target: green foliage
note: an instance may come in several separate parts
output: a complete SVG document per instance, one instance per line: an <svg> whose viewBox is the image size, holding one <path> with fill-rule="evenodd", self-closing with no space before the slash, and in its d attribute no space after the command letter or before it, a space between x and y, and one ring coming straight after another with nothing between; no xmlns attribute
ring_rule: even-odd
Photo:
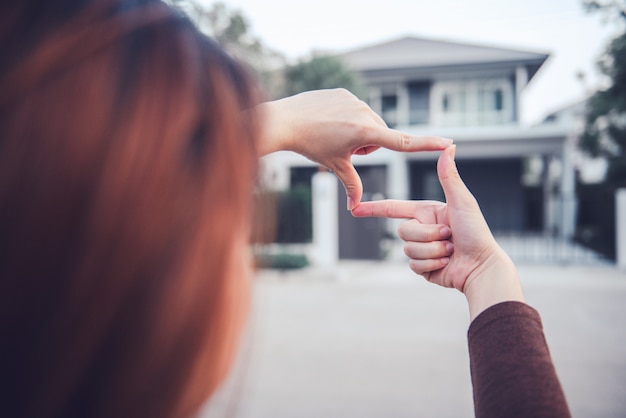
<svg viewBox="0 0 626 418"><path fill-rule="evenodd" d="M282 191L263 190L262 188L255 193L255 209L253 213L253 227L252 238L254 243L261 244L277 243L282 244L293 244L310 243L312 239L312 195L310 186L303 185Z"/></svg>
<svg viewBox="0 0 626 418"><path fill-rule="evenodd" d="M613 39L598 64L600 70L606 77L610 87L598 91L589 99L585 130L581 142L581 147L594 156L605 156L609 162L609 170L607 174L607 181L617 186L626 186L626 31L623 26L626 21L626 0L607 2L585 1L584 5L589 12L601 11L619 20L622 27L622 33Z"/></svg>
<svg viewBox="0 0 626 418"><path fill-rule="evenodd" d="M347 67L339 58L329 55L316 55L311 58L286 67L284 71L284 85L283 92L284 96L294 95L305 91L319 89L344 88L350 91L354 94L360 97L364 97L365 90L364 85L358 74Z"/></svg>
<svg viewBox="0 0 626 418"><path fill-rule="evenodd" d="M336 57L325 55L319 55L290 66L285 67L285 58L282 54L269 48L257 37L252 34L250 20L239 10L233 9L221 1L215 2L208 6L198 0L169 0L169 2L187 14L201 30L211 37L232 55L248 65L270 98L284 97L309 90L344 87L359 97L365 97L365 89L357 73L350 70ZM284 71L277 70L284 67Z"/></svg>
<svg viewBox="0 0 626 418"><path fill-rule="evenodd" d="M626 18L626 2L623 0L608 0L604 1L588 0L583 0L583 6L587 12L593 12L602 11L607 12L612 15L616 15L617 17Z"/></svg>
<svg viewBox="0 0 626 418"><path fill-rule="evenodd" d="M577 220L577 228L573 239L607 258L613 260L616 258L616 242L615 238L616 234L615 223L615 190L610 184L578 184L577 189L577 193L579 201Z"/></svg>
<svg viewBox="0 0 626 418"><path fill-rule="evenodd" d="M304 255L300 254L288 254L283 253L279 254L256 254L256 265L261 268L266 268L282 270L290 270L303 268L308 266L309 264L308 258Z"/></svg>
<svg viewBox="0 0 626 418"><path fill-rule="evenodd" d="M236 48L239 49L246 49L256 53L261 46L259 40L250 34L250 24L247 18L238 10L229 9L223 2L217 2L208 8L197 0L173 0L173 4L186 13L196 24L199 28L226 49Z"/></svg>
<svg viewBox="0 0 626 418"><path fill-rule="evenodd" d="M187 14L202 31L212 38L227 51L249 67L263 85L269 85L277 83L274 79L275 68L283 67L285 62L283 55L265 46L261 40L252 34L250 20L239 10L230 8L223 2L215 2L209 7L197 0L170 0L172 4Z"/></svg>
<svg viewBox="0 0 626 418"><path fill-rule="evenodd" d="M278 192L276 210L276 235L275 242L280 243L302 243L311 242L312 238L312 199L311 188L301 186L281 192Z"/></svg>

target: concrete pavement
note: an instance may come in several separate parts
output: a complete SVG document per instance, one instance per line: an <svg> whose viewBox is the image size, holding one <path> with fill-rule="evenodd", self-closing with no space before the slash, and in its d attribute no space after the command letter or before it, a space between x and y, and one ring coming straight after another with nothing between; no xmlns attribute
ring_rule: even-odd
<svg viewBox="0 0 626 418"><path fill-rule="evenodd" d="M405 262L343 262L330 272L310 268L292 272L260 271L255 284L255 303L250 327L246 333L237 365L223 389L201 414L203 418L223 416L247 418L314 417L473 417L473 408L466 335L469 320L465 299L459 292L432 285L410 271ZM549 346L574 417L626 417L626 274L606 265L579 267L520 265L519 269L528 303L541 313Z"/></svg>

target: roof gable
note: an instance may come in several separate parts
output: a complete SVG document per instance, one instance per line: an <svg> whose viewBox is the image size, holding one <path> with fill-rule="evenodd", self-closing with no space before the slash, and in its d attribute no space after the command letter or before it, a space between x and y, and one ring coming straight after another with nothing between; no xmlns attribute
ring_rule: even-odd
<svg viewBox="0 0 626 418"><path fill-rule="evenodd" d="M484 64L508 62L515 63L540 65L548 58L548 54L495 47L468 44L414 37L406 37L357 49L341 54L341 58L356 70L363 71L410 68L444 67L474 64Z"/></svg>

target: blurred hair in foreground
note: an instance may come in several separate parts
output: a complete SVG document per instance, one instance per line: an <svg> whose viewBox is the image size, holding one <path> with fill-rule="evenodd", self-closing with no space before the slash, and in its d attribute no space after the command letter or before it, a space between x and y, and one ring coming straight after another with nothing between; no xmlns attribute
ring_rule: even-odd
<svg viewBox="0 0 626 418"><path fill-rule="evenodd" d="M246 312L248 292L245 251L249 230L252 182L256 171L256 124L253 113L241 111L257 104L253 89L244 71L182 16L159 1L145 0L24 0L0 5L0 232L0 402L3 416L157 417L191 415L206 400L227 371Z"/></svg>

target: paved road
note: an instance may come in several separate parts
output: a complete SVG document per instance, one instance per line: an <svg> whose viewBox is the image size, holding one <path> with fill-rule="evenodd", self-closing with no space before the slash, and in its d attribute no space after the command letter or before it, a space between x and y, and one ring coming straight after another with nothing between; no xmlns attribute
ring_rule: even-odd
<svg viewBox="0 0 626 418"><path fill-rule="evenodd" d="M460 293L432 285L411 273L405 263L345 262L331 272L309 269L285 274L269 271L261 271L255 285L256 296L252 324L246 335L240 360L228 384L201 417L231 416L241 418L322 417L473 417L473 410L466 341L468 318L465 301ZM626 417L626 274L608 266L571 267L523 265L519 268L528 302L541 312L547 339L574 417Z"/></svg>

